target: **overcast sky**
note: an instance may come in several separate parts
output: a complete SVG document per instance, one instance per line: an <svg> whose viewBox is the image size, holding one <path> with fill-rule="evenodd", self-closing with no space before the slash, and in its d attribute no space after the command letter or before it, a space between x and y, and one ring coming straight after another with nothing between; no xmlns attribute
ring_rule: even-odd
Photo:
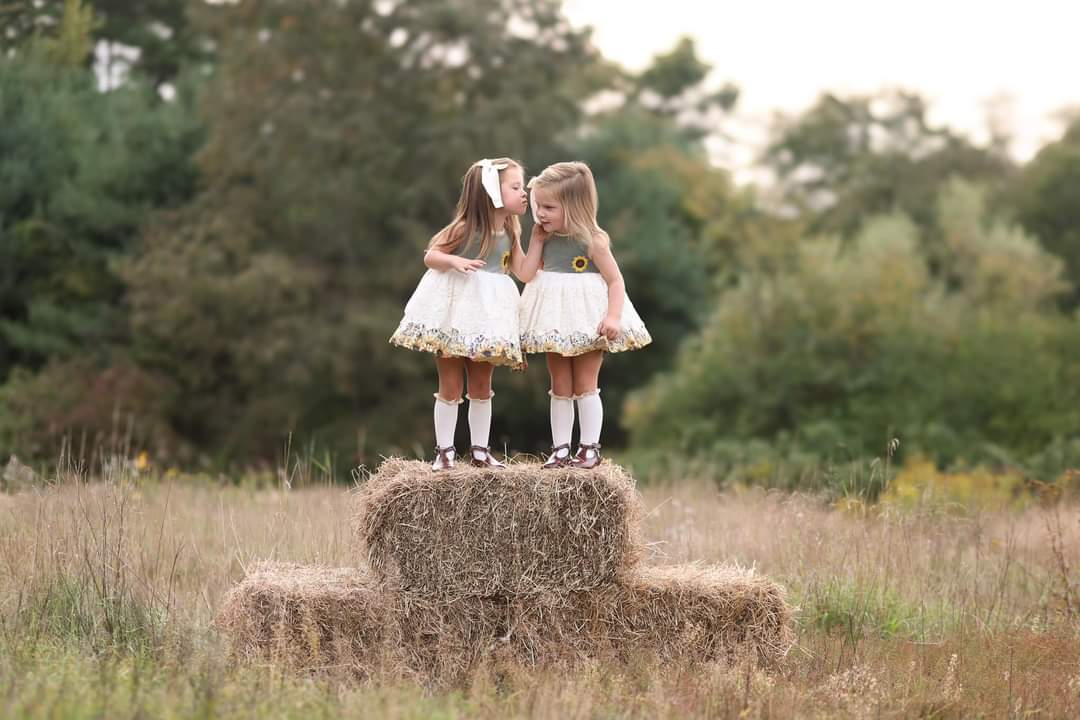
<svg viewBox="0 0 1080 720"><path fill-rule="evenodd" d="M890 86L920 91L931 103L931 119L966 132L977 140L985 139L987 110L992 106L1014 133L1013 155L1026 161L1042 143L1060 136L1061 124L1052 116L1063 108L1080 106L1080 0L910 0L886 3L879 0L744 0L740 2L677 0L638 3L631 0L564 0L564 11L574 25L593 25L595 45L608 57L632 69L643 69L655 53L668 51L683 34L696 39L699 55L713 66L712 85L734 82L742 92L730 131L737 135L736 147L716 147L715 157L722 165L746 165L763 141L772 111L797 112L808 107L822 91L868 92Z"/></svg>

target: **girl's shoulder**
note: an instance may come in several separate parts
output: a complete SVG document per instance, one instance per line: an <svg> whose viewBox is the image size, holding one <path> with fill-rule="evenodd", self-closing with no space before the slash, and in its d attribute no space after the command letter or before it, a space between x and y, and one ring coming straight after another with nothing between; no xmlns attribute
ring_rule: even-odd
<svg viewBox="0 0 1080 720"><path fill-rule="evenodd" d="M590 243L589 242L590 253L598 249L601 250L610 250L611 239L605 230L599 229L593 233Z"/></svg>
<svg viewBox="0 0 1080 720"><path fill-rule="evenodd" d="M464 241L465 227L461 224L457 224L446 227L434 236L430 242L429 249L433 249L450 254L454 253L461 249L465 245Z"/></svg>

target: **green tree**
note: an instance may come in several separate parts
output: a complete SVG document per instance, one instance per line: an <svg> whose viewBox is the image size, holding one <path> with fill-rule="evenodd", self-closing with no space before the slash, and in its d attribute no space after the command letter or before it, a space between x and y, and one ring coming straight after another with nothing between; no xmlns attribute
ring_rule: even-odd
<svg viewBox="0 0 1080 720"><path fill-rule="evenodd" d="M59 24L64 8L64 0L51 0L45 3L34 2L34 0L22 0L18 2L10 2L0 6L0 55L7 56L17 50L22 50L43 33L54 31Z"/></svg>
<svg viewBox="0 0 1080 720"><path fill-rule="evenodd" d="M276 457L290 429L340 448L372 447L405 449L430 434L430 401L418 387L433 382L432 358L391 348L386 342L423 270L422 250L432 233L449 219L464 170L477 158L501 153L526 158L539 138L553 138L579 124L581 100L606 82L606 71L582 32L572 29L551 0L481 6L457 0L435 0L397 4L250 0L226 7L208 26L221 50L219 74L206 96L205 113L212 131L199 159L205 191L188 209L161 217L143 236L137 258L125 266L140 365L174 379L185 401L171 410L174 424L183 434L222 457Z"/></svg>
<svg viewBox="0 0 1080 720"><path fill-rule="evenodd" d="M1019 460L1035 455L1060 437L1073 437L1080 429L1080 399L1068 381L1080 372L1080 364L1067 348L1074 345L1080 325L1053 310L1053 296L1067 287L1061 277L1061 263L1021 232L989 217L978 189L956 181L944 188L939 199L939 229L950 251L941 258L945 271L933 274L916 225L901 214L874 218L851 240L823 237L803 241L781 267L766 273L745 272L735 286L723 292L702 331L682 348L673 370L660 376L629 400L627 414L634 445L679 450L714 458L729 454L732 444L759 441L795 448L821 459L880 452L887 437L900 436L906 448L924 451L941 462L1006 457Z"/></svg>
<svg viewBox="0 0 1080 720"><path fill-rule="evenodd" d="M84 6L81 0L64 0L56 36L39 38L35 49L42 55L44 60L60 66L77 67L83 64L90 55L93 42L91 33L96 23L93 10L90 6Z"/></svg>
<svg viewBox="0 0 1080 720"><path fill-rule="evenodd" d="M1024 167L1017 181L1013 199L1017 219L1025 229L1034 234L1045 248L1065 261L1067 276L1075 290L1063 297L1064 308L1073 309L1080 303L1080 256L1080 204L1076 203L1080 195L1080 120L1074 120L1061 139L1046 146Z"/></svg>
<svg viewBox="0 0 1080 720"><path fill-rule="evenodd" d="M98 92L94 76L80 61L92 23L78 3L72 2L56 37L42 39L28 55L0 59L0 385L0 453L17 441L44 450L47 439L81 430L68 424L74 417L96 436L128 401L120 395L100 404L80 404L78 413L60 399L98 387L133 388L153 386L154 380L127 382L138 375L122 358L129 341L124 284L116 272L116 263L132 249L139 227L151 208L182 204L194 193L195 171L189 158L201 140L201 128L183 95L172 104L162 104L153 89L136 82L108 95ZM98 409L92 422L87 407ZM51 391L54 403L42 398Z"/></svg>
<svg viewBox="0 0 1080 720"><path fill-rule="evenodd" d="M212 64L215 60L214 48L210 37L200 29L205 18L219 13L218 7L203 0L141 0L137 3L126 0L93 0L94 10L102 21L95 37L105 44L104 55L106 62L122 62L130 65L131 69L157 86L167 82L175 82L188 70L200 64ZM138 56L132 60L115 58L117 46L137 49Z"/></svg>
<svg viewBox="0 0 1080 720"><path fill-rule="evenodd" d="M97 351L125 332L120 302L124 289L110 262L130 250L138 228L149 207L171 206L187 200L194 188L195 175L188 158L201 137L199 127L181 105L160 105L150 89L134 86L105 96L96 90L90 71L57 67L37 62L0 60L0 237L0 308L0 380L14 363L36 368L49 357Z"/></svg>
<svg viewBox="0 0 1080 720"><path fill-rule="evenodd" d="M730 215L735 202L727 172L711 167L701 145L670 120L630 106L597 121L571 154L587 162L594 171L600 195L599 223L608 231L631 297L655 341L645 351L607 358L602 379L606 403L614 410L621 407L626 394L656 372L668 368L681 342L696 331L708 311L715 274L722 270L712 242L717 225ZM609 413L605 436L610 444L622 440L618 410ZM531 436L543 439L548 435L539 426Z"/></svg>
<svg viewBox="0 0 1080 720"><path fill-rule="evenodd" d="M899 91L866 96L839 97L825 93L812 108L797 116L779 119L762 161L776 176L785 204L809 219L809 232L834 232L847 235L857 230L863 220L879 213L904 212L923 230L933 230L936 199L944 181L955 176L997 188L1010 178L1013 168L1002 144L979 148L950 129L929 124L926 101L917 94ZM926 242L934 242L933 233L926 233Z"/></svg>
<svg viewBox="0 0 1080 720"><path fill-rule="evenodd" d="M633 302L645 320L654 341L645 351L607 357L602 377L605 403L609 409L604 442L617 445L625 440L619 411L628 393L658 371L669 368L680 343L698 329L709 308L712 290L731 269L731 250L743 234L732 220L741 207L727 172L711 165L703 141L711 117L731 111L738 94L730 85L715 93L706 88L711 67L699 59L692 41L684 38L670 52L658 54L648 68L637 74L620 72L613 87L623 95L616 108L588 116L581 131L556 152L552 159L577 158L589 163L598 184L600 224L612 235L613 247ZM520 407L530 407L532 422L517 421L516 437L534 438L534 449L546 449L548 434L546 384L529 377L530 395L511 399Z"/></svg>
<svg viewBox="0 0 1080 720"><path fill-rule="evenodd" d="M213 47L206 35L198 31L198 18L215 14L218 8L201 0L74 0L22 0L0 4L0 56L28 52L37 43L59 48L72 48L70 37L80 37L87 47L79 49L74 58L75 64L88 65L96 61L89 51L100 43L104 62L108 66L119 64L133 70L156 85L175 80L188 65L213 60ZM85 28L75 28L74 15L81 18Z"/></svg>

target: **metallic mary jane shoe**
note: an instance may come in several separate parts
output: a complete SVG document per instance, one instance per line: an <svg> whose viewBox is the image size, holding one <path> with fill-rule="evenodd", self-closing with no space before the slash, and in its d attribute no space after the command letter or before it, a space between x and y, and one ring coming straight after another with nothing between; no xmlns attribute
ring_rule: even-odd
<svg viewBox="0 0 1080 720"><path fill-rule="evenodd" d="M494 469L506 468L505 464L495 459L491 454L490 447L480 446L471 446L470 451L470 461L473 466Z"/></svg>
<svg viewBox="0 0 1080 720"><path fill-rule="evenodd" d="M600 444L589 444L581 443L575 456L570 462L571 467L579 469L592 469L597 467L601 464L602 460L600 452Z"/></svg>
<svg viewBox="0 0 1080 720"><path fill-rule="evenodd" d="M452 469L455 464L456 449L453 447L440 448L436 446L435 451L436 455L431 467L433 471L439 471Z"/></svg>
<svg viewBox="0 0 1080 720"><path fill-rule="evenodd" d="M545 461L541 466L541 469L555 469L565 467L569 465L571 461L570 447L568 443L551 448L551 452Z"/></svg>

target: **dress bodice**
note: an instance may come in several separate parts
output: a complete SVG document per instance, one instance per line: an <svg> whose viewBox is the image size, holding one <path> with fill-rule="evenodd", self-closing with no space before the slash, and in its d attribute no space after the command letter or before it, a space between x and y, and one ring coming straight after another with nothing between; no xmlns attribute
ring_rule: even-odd
<svg viewBox="0 0 1080 720"><path fill-rule="evenodd" d="M451 254L474 259L481 259L485 261L485 265L480 270L486 272L505 274L509 271L510 249L510 240L506 230L500 230L493 236L491 248L485 257L479 258L478 254L481 246L481 239L477 237L468 243L464 243Z"/></svg>
<svg viewBox="0 0 1080 720"><path fill-rule="evenodd" d="M588 246L583 240L567 235L561 235L553 234L545 241L543 253L543 271L548 272L571 273L595 273L599 272L589 255Z"/></svg>

